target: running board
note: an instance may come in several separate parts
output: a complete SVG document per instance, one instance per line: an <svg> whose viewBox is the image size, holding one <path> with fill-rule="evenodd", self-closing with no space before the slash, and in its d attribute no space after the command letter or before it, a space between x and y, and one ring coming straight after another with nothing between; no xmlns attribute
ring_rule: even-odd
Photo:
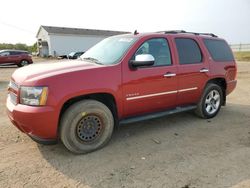
<svg viewBox="0 0 250 188"><path fill-rule="evenodd" d="M168 110L154 113L138 116L122 119L119 123L120 124L126 124L133 123L141 121L150 120L148 119L153 119L169 115L182 112L188 111L196 109L197 106L195 105L190 105L192 106L177 107L173 109Z"/></svg>

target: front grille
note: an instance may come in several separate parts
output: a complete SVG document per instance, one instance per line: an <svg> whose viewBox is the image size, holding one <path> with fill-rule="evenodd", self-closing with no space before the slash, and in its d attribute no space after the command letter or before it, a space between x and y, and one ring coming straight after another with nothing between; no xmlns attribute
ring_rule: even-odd
<svg viewBox="0 0 250 188"><path fill-rule="evenodd" d="M19 87L18 84L17 84L13 81L11 80L9 84L8 94L10 98L10 100L11 102L16 105L17 103L17 95Z"/></svg>

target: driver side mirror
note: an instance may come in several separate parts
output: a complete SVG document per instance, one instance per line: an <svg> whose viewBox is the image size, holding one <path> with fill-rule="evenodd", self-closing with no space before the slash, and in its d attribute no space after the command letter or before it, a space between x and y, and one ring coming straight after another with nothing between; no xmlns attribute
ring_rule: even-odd
<svg viewBox="0 0 250 188"><path fill-rule="evenodd" d="M155 60L153 56L150 54L139 54L141 55L136 55L135 58L135 60L130 60L130 63L131 67L135 68L137 67L146 66L150 66L154 65Z"/></svg>

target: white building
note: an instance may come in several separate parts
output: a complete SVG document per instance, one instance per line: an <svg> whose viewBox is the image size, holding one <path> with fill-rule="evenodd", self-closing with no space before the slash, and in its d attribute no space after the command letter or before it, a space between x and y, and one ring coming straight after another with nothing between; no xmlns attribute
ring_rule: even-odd
<svg viewBox="0 0 250 188"><path fill-rule="evenodd" d="M107 37L115 35L127 33L127 32L116 31L102 30L83 29L77 28L54 27L50 26L40 26L39 30L36 36L38 40L39 54L41 56L54 56L67 55L71 52L83 51L84 52L98 42Z"/></svg>

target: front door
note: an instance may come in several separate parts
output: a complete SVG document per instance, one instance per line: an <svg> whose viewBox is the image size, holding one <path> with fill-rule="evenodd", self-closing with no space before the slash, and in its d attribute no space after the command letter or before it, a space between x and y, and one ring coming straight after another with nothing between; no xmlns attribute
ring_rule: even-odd
<svg viewBox="0 0 250 188"><path fill-rule="evenodd" d="M5 64L10 63L9 58L10 53L7 51L5 51L1 53L0 56L0 65L3 64Z"/></svg>
<svg viewBox="0 0 250 188"><path fill-rule="evenodd" d="M169 47L168 42L166 38L155 38L144 41L136 51L131 59L134 59L136 55L143 54L150 54L154 57L155 61L154 66L139 67L135 69L131 69L128 64L123 63L123 96L124 116L127 117L136 114L143 114L151 112L154 112L169 108L174 107L176 103L177 91L177 81L176 79L177 69L176 65L173 64Z"/></svg>

